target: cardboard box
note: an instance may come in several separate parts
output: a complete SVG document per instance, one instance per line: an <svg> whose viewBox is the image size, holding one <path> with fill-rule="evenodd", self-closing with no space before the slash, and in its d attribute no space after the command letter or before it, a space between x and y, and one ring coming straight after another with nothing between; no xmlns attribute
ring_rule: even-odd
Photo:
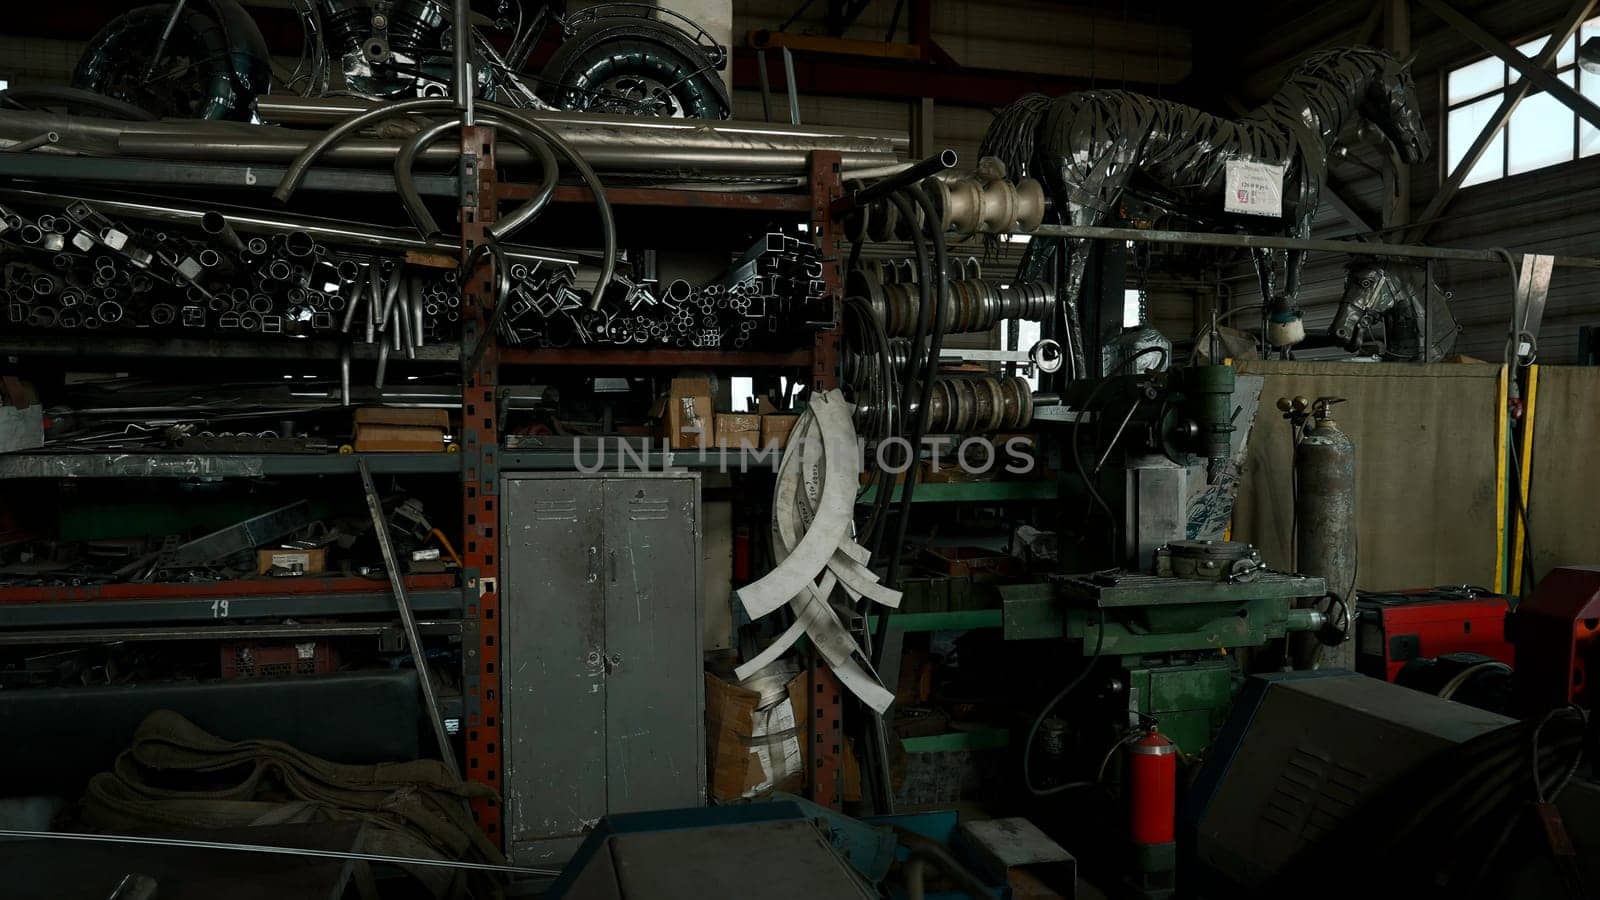
<svg viewBox="0 0 1600 900"><path fill-rule="evenodd" d="M705 679L707 762L709 773L708 781L711 797L715 800L724 802L739 799L765 782L766 776L759 758L752 749L753 715L760 696L757 692L745 689L707 673Z"/></svg>
<svg viewBox="0 0 1600 900"><path fill-rule="evenodd" d="M799 415L784 413L773 413L761 416L760 437L760 443L762 447L776 447L781 449L787 446L790 434L799 419Z"/></svg>
<svg viewBox="0 0 1600 900"><path fill-rule="evenodd" d="M670 447L677 449L690 449L710 445L714 436L714 415L709 381L704 378L674 378L659 414L664 435Z"/></svg>
<svg viewBox="0 0 1600 900"><path fill-rule="evenodd" d="M273 568L298 572L309 575L325 572L326 550L321 548L314 549L262 549L257 551L257 574L266 574Z"/></svg>
<svg viewBox="0 0 1600 900"><path fill-rule="evenodd" d="M715 418L715 446L732 449L744 447L755 449L761 442L761 417L755 414L739 413L718 413Z"/></svg>
<svg viewBox="0 0 1600 900"><path fill-rule="evenodd" d="M449 428L449 415L446 410L432 409L394 409L382 407L364 407L356 410L353 445L356 452L443 452L446 448L445 437Z"/></svg>

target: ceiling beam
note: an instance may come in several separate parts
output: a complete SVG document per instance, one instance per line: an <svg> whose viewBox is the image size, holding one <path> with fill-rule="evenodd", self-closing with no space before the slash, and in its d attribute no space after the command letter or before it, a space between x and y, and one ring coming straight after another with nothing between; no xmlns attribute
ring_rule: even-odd
<svg viewBox="0 0 1600 900"><path fill-rule="evenodd" d="M1088 89L1092 86L1088 78L1013 71L797 52L794 59L797 87L802 94L902 100L932 98L938 105L989 108L1003 107L1027 93L1036 92L1054 96ZM745 48L734 48L732 63L733 85L740 89L759 90L760 80L756 51ZM1128 82L1126 90L1178 99L1182 87ZM772 84L783 84L781 61L768 54L769 77Z"/></svg>
<svg viewBox="0 0 1600 900"><path fill-rule="evenodd" d="M1507 88L1500 105L1481 130L1461 160L1433 196L1424 210L1416 219L1417 225L1405 234L1405 243L1421 243L1440 214L1456 196L1467 175L1477 163L1498 131L1503 127L1515 110L1531 91L1533 81L1525 77L1519 79ZM1542 72L1554 62L1561 46L1574 34L1596 5L1596 0L1577 0L1552 30L1552 38L1532 63ZM1521 53L1512 53L1521 59Z"/></svg>
<svg viewBox="0 0 1600 900"><path fill-rule="evenodd" d="M1487 31L1443 0L1417 0L1423 7L1427 8L1453 28L1504 61L1537 87L1548 92L1593 125L1600 129L1600 108L1547 69L1548 63L1538 63ZM1545 50L1558 50L1567 38L1554 36Z"/></svg>

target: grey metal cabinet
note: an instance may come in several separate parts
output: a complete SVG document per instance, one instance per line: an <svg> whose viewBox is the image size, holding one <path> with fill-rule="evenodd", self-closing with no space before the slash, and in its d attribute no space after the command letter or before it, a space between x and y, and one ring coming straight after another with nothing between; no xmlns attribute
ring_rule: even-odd
<svg viewBox="0 0 1600 900"><path fill-rule="evenodd" d="M502 488L502 655L505 818L512 859L531 866L568 858L591 827L606 813L702 805L706 801L700 590L699 475L690 472L602 475L528 473L504 476Z"/></svg>

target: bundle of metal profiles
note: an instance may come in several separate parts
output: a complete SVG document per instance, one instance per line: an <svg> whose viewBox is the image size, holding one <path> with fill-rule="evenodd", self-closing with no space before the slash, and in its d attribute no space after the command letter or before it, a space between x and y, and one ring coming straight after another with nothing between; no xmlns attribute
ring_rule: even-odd
<svg viewBox="0 0 1600 900"><path fill-rule="evenodd" d="M756 123L695 121L687 125L666 120L526 111L526 115L555 131L598 172L665 183L712 182L721 188L799 183L812 150L837 150L847 173L880 175L897 167L904 140L881 132L849 131ZM52 133L58 137L43 152L150 159L271 164L287 164L321 136L321 129L198 120L122 121L43 112L0 110L0 140L21 143ZM363 134L340 142L319 157L319 165L371 168L390 168L410 135L439 121L421 116L391 121L379 135ZM331 103L297 99L262 100L263 112L297 124L332 123L372 108L358 102ZM460 153L447 142L437 142L418 153L418 164L442 169L454 163ZM496 151L500 164L514 166L536 162L525 148L509 142Z"/></svg>

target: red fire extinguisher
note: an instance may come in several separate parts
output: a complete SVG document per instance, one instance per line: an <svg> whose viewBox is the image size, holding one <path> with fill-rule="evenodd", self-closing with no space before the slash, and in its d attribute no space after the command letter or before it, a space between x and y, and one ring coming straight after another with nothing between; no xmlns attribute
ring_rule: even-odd
<svg viewBox="0 0 1600 900"><path fill-rule="evenodd" d="M1167 844L1174 841L1177 767L1177 746L1152 727L1146 735L1129 747L1128 770L1128 785L1130 834L1134 844L1145 845Z"/></svg>

